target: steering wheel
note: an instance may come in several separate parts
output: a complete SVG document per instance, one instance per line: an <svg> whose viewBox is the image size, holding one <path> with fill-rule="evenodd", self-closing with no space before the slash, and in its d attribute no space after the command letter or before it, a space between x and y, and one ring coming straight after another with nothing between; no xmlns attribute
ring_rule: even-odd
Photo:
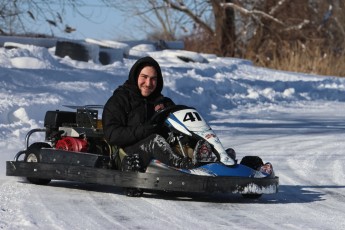
<svg viewBox="0 0 345 230"><path fill-rule="evenodd" d="M162 125L167 117L168 117L170 113L180 110L185 109L192 108L184 105L171 105L173 106L164 107L166 108L156 111L156 113L151 117L150 121L153 125L154 124Z"/></svg>

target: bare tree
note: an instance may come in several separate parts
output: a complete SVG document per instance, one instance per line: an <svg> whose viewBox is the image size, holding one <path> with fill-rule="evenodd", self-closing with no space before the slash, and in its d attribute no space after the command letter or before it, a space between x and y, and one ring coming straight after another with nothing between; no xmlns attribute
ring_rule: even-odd
<svg viewBox="0 0 345 230"><path fill-rule="evenodd" d="M187 27L192 23L188 16L177 11L172 9L168 3L163 0L129 0L125 2L120 0L102 0L105 4L116 9L124 12L128 17L132 17L137 18L138 24L133 28L129 28L129 29L142 31L149 36L147 38L158 39L171 40L175 40L179 35L183 34L187 34L191 29Z"/></svg>
<svg viewBox="0 0 345 230"><path fill-rule="evenodd" d="M156 31L156 38L172 39L181 37L180 29L184 28L188 33L184 34L187 42L192 45L192 49L199 51L209 51L224 56L250 57L254 59L261 55L266 56L260 58L269 60L275 57L284 55L284 50L289 50L292 46L322 43L323 46L334 44L338 47L343 47L345 31L344 22L344 0L330 0L326 1L318 0L259 0L255 1L251 0L154 0L140 1L130 0L125 3L116 1L116 5L126 5L126 10L131 9L134 14L140 17L141 21L150 27L143 27L147 31ZM115 1L104 0L109 3ZM184 20L175 20L179 17Z"/></svg>
<svg viewBox="0 0 345 230"><path fill-rule="evenodd" d="M149 37L156 40L161 39L167 40L184 39L189 49L201 52L211 52L221 56L232 56L248 58L259 61L282 57L293 47L299 46L303 49L309 45L316 45L342 53L345 45L345 4L343 0L307 0L303 1L297 0L247 0L130 0L126 1L116 0L101 0L107 5L127 12L128 16L138 18L137 28L145 31ZM43 22L50 26L52 36L56 29L72 32L73 28L69 27L63 17L66 7L72 7L78 14L83 15L78 9L84 4L84 0L63 0L59 1L47 0L0 0L0 17L4 20L0 20L0 33L12 34L32 32L25 22L30 20L34 23Z"/></svg>
<svg viewBox="0 0 345 230"><path fill-rule="evenodd" d="M168 39L175 39L184 36L202 32L204 37L208 39L212 46L216 45L219 52L223 55L232 55L226 51L233 50L234 44L233 46L234 33L228 31L234 29L233 20L233 10L230 8L225 8L221 6L221 3L226 2L231 2L231 0L213 0L209 1L203 0L188 0L184 1L180 0L148 0L144 1L130 0L125 3L122 2L124 1L102 0L107 4L127 12L134 16L140 17L140 21L146 23L146 27L141 24L141 28L145 29L148 34L156 34L155 38Z"/></svg>
<svg viewBox="0 0 345 230"><path fill-rule="evenodd" d="M234 56L235 27L235 21L234 12L232 8L223 7L223 4L231 3L233 0L212 0L203 2L204 6L202 13L206 13L210 12L206 9L211 9L212 14L208 16L203 15L199 15L198 12L191 10L195 8L189 8L184 4L180 1L177 2L169 0L163 0L167 5L173 9L185 14L188 15L195 25L204 32L209 39L208 39L212 44L212 40L215 45L217 53L223 56ZM203 19L207 18L211 18L213 19L208 22ZM210 21L215 22L210 25Z"/></svg>
<svg viewBox="0 0 345 230"><path fill-rule="evenodd" d="M240 0L150 0L142 1L130 0L125 4L118 1L102 0L115 8L121 7L122 10L130 12L135 16L139 16L141 21L150 27L143 27L148 30L161 31L161 37L164 39L168 38L173 39L181 36L181 28L189 32L186 37L192 40L191 44L194 44L194 49L197 41L203 44L207 43L207 46L201 47L197 47L198 51L204 51L212 47L212 52L222 56L242 56L246 51L246 47L254 36L258 26L263 24L264 19L283 25L285 24L270 14L258 8L257 6L265 5L265 0L256 1ZM276 9L280 5L276 3ZM276 10L272 9L272 13ZM247 22L244 18L248 18Z"/></svg>

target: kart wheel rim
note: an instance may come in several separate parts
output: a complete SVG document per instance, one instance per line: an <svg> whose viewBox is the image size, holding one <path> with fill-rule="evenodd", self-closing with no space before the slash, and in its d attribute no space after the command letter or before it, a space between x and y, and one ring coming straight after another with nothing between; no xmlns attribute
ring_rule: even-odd
<svg viewBox="0 0 345 230"><path fill-rule="evenodd" d="M36 162L37 164L38 160L35 154L31 153L30 153L27 158L27 162Z"/></svg>

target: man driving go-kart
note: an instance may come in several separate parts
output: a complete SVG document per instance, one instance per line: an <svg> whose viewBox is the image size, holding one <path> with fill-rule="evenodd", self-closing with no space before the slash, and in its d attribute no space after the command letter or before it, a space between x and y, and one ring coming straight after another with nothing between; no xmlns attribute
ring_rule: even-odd
<svg viewBox="0 0 345 230"><path fill-rule="evenodd" d="M194 167L196 163L193 154L185 155L175 152L167 141L168 135L168 130L161 125L153 123L151 119L155 112L174 105L173 101L169 98L165 97L161 94L163 87L163 79L160 66L152 57L145 57L138 60L130 70L128 80L116 89L105 105L102 118L104 135L110 144L115 145L123 149L127 155L124 159L123 166L127 169L143 170L149 163L152 158L160 160L161 162L171 166L188 169ZM207 157L210 160L216 160L215 155L212 156L212 148L207 142L203 143L199 142L197 147L197 139L191 146L194 152L201 158ZM233 159L222 152L220 156L220 161L227 165L234 165L235 163ZM195 114L191 113L189 115L191 120Z"/></svg>

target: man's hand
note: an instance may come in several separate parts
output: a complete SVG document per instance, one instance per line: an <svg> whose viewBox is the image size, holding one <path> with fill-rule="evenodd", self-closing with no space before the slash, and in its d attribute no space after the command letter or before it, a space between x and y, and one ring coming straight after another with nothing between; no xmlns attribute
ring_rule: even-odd
<svg viewBox="0 0 345 230"><path fill-rule="evenodd" d="M156 105L155 105L154 109L156 112L164 109L165 107L163 103L161 103Z"/></svg>

